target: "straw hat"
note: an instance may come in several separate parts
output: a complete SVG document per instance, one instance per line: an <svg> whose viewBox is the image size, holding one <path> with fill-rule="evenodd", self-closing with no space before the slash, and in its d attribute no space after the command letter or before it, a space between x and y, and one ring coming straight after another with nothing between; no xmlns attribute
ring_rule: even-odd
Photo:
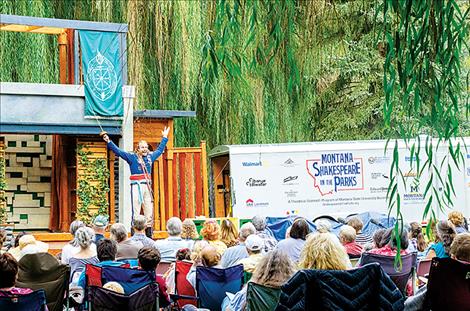
<svg viewBox="0 0 470 311"><path fill-rule="evenodd" d="M41 241L37 241L33 235L28 234L21 237L19 241L19 247L21 255L22 256L29 254L42 253L47 252L49 248L48 244Z"/></svg>

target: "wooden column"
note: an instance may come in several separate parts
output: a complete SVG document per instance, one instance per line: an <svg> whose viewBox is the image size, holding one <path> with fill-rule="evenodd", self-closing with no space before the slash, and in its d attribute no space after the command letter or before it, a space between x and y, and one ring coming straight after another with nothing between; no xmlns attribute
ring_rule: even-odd
<svg viewBox="0 0 470 311"><path fill-rule="evenodd" d="M173 168L173 150L168 148L167 153L168 151L167 160L167 170L168 174L166 184L167 182L168 189L167 194L168 192L168 217L170 218L174 216L173 201L174 200L173 195L173 173L174 175Z"/></svg>
<svg viewBox="0 0 470 311"><path fill-rule="evenodd" d="M207 159L206 142L203 140L200 145L201 147L201 157L203 184L203 190L204 212L204 216L209 217L209 208L208 187L208 178L207 163Z"/></svg>
<svg viewBox="0 0 470 311"><path fill-rule="evenodd" d="M68 42L67 33L65 32L63 33L58 35L59 51L59 83L62 84L67 84L67 71L68 61L67 63L68 55L67 50Z"/></svg>
<svg viewBox="0 0 470 311"><path fill-rule="evenodd" d="M160 227L162 230L166 230L166 223L165 202L165 198L164 183L163 164L163 160L161 156L158 160L159 176L159 196L160 194L159 200L160 220Z"/></svg>

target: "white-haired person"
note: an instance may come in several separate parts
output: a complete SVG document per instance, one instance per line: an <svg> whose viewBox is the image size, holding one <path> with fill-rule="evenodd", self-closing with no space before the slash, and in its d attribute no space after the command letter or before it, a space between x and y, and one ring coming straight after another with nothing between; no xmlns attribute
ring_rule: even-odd
<svg viewBox="0 0 470 311"><path fill-rule="evenodd" d="M94 239L94 232L91 228L85 227L80 227L75 233L75 238L80 248L80 250L69 259L69 263L71 268L70 278L71 282L69 283L78 283L78 279L82 271L84 271L86 264L97 264L99 261L96 251L96 247L92 247Z"/></svg>
<svg viewBox="0 0 470 311"><path fill-rule="evenodd" d="M74 220L70 225L69 230L72 236L72 240L67 243L67 244L63 246L61 253L61 260L62 264L67 264L69 263L69 259L75 254L80 251L80 247L78 246L78 242L75 237L75 233L80 227L84 227L85 225L82 221L78 220Z"/></svg>
<svg viewBox="0 0 470 311"><path fill-rule="evenodd" d="M344 247L347 253L350 258L359 258L363 252L363 248L360 244L356 243L356 230L352 227L348 225L345 225L341 227L339 235L339 239L340 241Z"/></svg>
<svg viewBox="0 0 470 311"><path fill-rule="evenodd" d="M252 223L246 223L241 226L239 233L239 244L235 246L230 247L226 250L222 256L221 265L222 267L227 268L232 266L242 259L247 258L249 255L247 251L245 244L246 239L251 235L256 234L256 229Z"/></svg>
<svg viewBox="0 0 470 311"><path fill-rule="evenodd" d="M181 238L182 226L182 221L177 217L172 217L167 221L166 226L167 232L169 236L165 239L155 241L154 245L159 251L161 256L161 260L167 262L176 260L176 252L180 249L189 248L191 243Z"/></svg>
<svg viewBox="0 0 470 311"><path fill-rule="evenodd" d="M116 260L132 259L136 259L138 255L139 250L143 247L142 243L138 241L133 241L128 238L128 233L126 227L121 223L116 223L111 226L110 231L110 235L111 239L117 242L117 249Z"/></svg>
<svg viewBox="0 0 470 311"><path fill-rule="evenodd" d="M280 250L276 249L269 252L262 257L254 269L253 275L249 282L253 282L260 285L273 288L279 288L288 281L288 280L296 271L294 264L286 253ZM222 303L221 311L237 311L246 309L246 302L247 284L245 284L241 290L235 294L232 298L226 297Z"/></svg>
<svg viewBox="0 0 470 311"><path fill-rule="evenodd" d="M263 239L264 243L263 251L266 252L270 251L274 249L278 242L273 236L271 232L267 229L267 226L266 217L259 215L257 215L252 218L251 222L255 228L256 230L256 235Z"/></svg>
<svg viewBox="0 0 470 311"><path fill-rule="evenodd" d="M134 233L132 237L129 239L132 241L140 242L142 243L144 247L155 247L155 241L152 239L146 236L145 232L146 224L146 220L145 216L141 215L139 215L134 217L133 225Z"/></svg>

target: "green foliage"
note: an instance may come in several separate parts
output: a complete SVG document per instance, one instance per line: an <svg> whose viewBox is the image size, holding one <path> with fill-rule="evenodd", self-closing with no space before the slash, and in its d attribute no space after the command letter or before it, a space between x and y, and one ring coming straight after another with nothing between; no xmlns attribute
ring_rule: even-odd
<svg viewBox="0 0 470 311"><path fill-rule="evenodd" d="M83 175L78 177L77 184L77 193L79 200L77 211L77 218L87 223L88 223L97 215L108 215L109 207L108 197L110 189L109 188L109 182L110 172L107 166L106 159L95 159L93 160L88 157L94 153L84 150L83 145L77 145L77 155L79 165L84 168ZM92 214L90 210L92 208L98 208L97 212Z"/></svg>
<svg viewBox="0 0 470 311"><path fill-rule="evenodd" d="M317 1L295 0L278 1L258 0L165 1L41 0L13 1L0 0L0 13L110 22L124 22L129 24L127 59L129 84L137 86L136 109L173 109L197 111L197 119L177 119L175 126L176 145L180 146L197 145L201 139L207 140L209 148L222 144L295 142L300 141L374 139L400 136L399 132L385 133L383 126L383 103L385 96L383 85L383 66L386 48L376 39L384 25L384 17L376 9L383 2L373 0ZM0 81L58 82L58 54L56 36L0 32L0 45L5 49L0 49ZM397 118L391 121L391 126L406 118L404 110L391 114ZM470 61L461 72L462 82L467 78ZM460 122L463 130L467 131L468 124Z"/></svg>
<svg viewBox="0 0 470 311"><path fill-rule="evenodd" d="M466 70L462 67L465 49L468 53L469 20L470 8L463 9L463 3L453 0L398 1L394 0L385 0L383 4L384 38L386 53L384 69L384 84L385 100L383 110L387 136L394 137L398 136L404 139L409 147L411 163L410 169L416 172L416 177L413 181L413 186L418 186L425 172L427 179L424 194L427 203L422 216L434 220L438 209L444 210L444 207L452 207L455 194L452 178L453 167L460 169L464 162L463 152L465 145L457 139L465 135L462 116L469 112L467 85L462 80ZM402 190L408 187L399 164L400 160L397 141L395 141L390 176L390 182L387 197L390 212L394 212L398 221L395 227L397 234L399 227L403 228L403 219L401 209ZM447 144L447 153L438 159L438 149L441 144ZM422 134L427 135L425 139L415 137ZM438 137L437 144L429 137Z"/></svg>

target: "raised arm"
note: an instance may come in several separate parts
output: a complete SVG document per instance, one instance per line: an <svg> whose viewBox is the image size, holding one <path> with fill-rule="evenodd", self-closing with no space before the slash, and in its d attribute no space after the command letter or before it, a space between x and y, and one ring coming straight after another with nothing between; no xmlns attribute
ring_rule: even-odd
<svg viewBox="0 0 470 311"><path fill-rule="evenodd" d="M110 140L109 136L106 134L103 135L103 139L107 144L107 148L113 151L117 156L122 158L124 160L129 163L131 162L132 154L123 150L116 146L112 140Z"/></svg>
<svg viewBox="0 0 470 311"><path fill-rule="evenodd" d="M162 132L163 138L159 145L158 149L154 152L151 155L151 159L153 163L163 152L168 141L168 139L167 137L170 129L169 127L165 127L165 128Z"/></svg>

